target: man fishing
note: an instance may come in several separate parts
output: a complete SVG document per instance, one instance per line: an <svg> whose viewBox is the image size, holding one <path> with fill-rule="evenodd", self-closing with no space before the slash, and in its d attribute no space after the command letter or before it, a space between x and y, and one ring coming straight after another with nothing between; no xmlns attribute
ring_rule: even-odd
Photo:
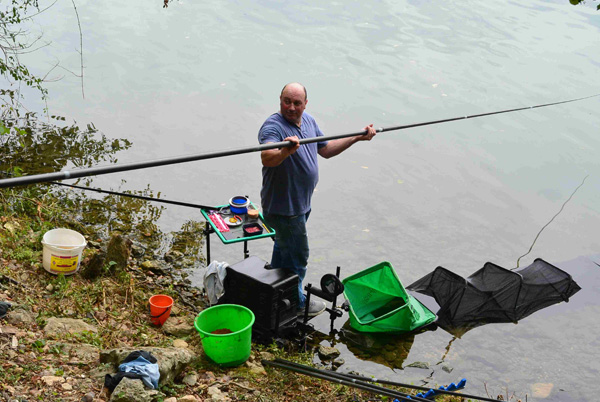
<svg viewBox="0 0 600 402"><path fill-rule="evenodd" d="M299 140L324 136L313 117L304 111L308 102L306 88L298 83L289 83L283 89L280 96L280 111L270 116L263 124L259 131L258 139L261 144L290 141L292 146L261 151L263 182L261 192L261 200L264 217L267 223L275 229L276 233L271 262L271 267L288 269L299 276L299 307L298 314L304 313L306 298L302 290L302 282L306 274L309 252L306 224L311 211L311 197L318 181L318 167L317 154L325 158L330 158L341 153L358 141L369 141L377 134L372 124L364 128L365 134L328 141L314 142L300 146ZM311 299L308 308L308 315L312 317L322 313L326 307L325 303Z"/></svg>

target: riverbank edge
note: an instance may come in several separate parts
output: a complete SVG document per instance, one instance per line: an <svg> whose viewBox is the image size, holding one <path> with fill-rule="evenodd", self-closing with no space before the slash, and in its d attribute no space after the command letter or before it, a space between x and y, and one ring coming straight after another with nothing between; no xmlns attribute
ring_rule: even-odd
<svg viewBox="0 0 600 402"><path fill-rule="evenodd" d="M81 274L110 240L92 239L83 256L82 271L70 276L57 276L43 270L40 223L44 216L25 214L0 217L0 301L7 301L12 305L6 317L0 321L0 359L3 363L0 372L1 391L6 400L100 401L119 400L104 387L104 374L116 372L115 367L101 362L100 353L119 348L139 349L149 347L168 348L179 347L192 351L194 358L172 381L160 385L152 400L169 402L202 400L295 401L318 401L391 400L355 389L279 370L261 367L260 360L278 357L311 366L315 348L305 351L253 344L249 361L238 368L226 369L211 364L203 354L201 342L192 326L197 309L205 307L199 292L152 264L145 264L130 254L121 268L108 259L95 279L84 279ZM170 321L182 323L183 330L156 328L148 323L147 300L155 293L169 294L175 301ZM55 319L80 320L96 330L67 333L48 330L48 323ZM56 216L52 226L71 227L68 219L62 222ZM462 399L444 396L437 401L457 401ZM197 305L190 305L190 300L195 300Z"/></svg>

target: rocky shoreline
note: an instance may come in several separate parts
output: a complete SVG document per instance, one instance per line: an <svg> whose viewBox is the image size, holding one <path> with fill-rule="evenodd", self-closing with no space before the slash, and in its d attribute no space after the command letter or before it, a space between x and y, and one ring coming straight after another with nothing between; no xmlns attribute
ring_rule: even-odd
<svg viewBox="0 0 600 402"><path fill-rule="evenodd" d="M348 400L356 391L299 376L290 384L289 374L265 369L260 362L278 357L296 359L312 365L312 357L319 350L321 358L333 367L332 362L339 352L333 348L315 346L306 353L292 348L287 352L275 346L253 345L250 359L240 367L225 369L210 363L203 353L201 342L193 326L194 317L208 304L200 289L195 288L173 270L172 263L183 260L184 254L171 251L161 258L145 252L142 244L115 233L108 239L91 240L78 273L66 277L53 275L42 269L40 249L32 250L28 261L0 258L0 301L11 303L6 316L0 320L0 359L2 363L0 394L3 400L14 402L34 400L63 401L107 401L171 402L257 400ZM117 373L119 364L133 351L147 351L157 358L160 376L158 389L147 389L139 379L123 378L111 394L104 385L105 377ZM149 295L161 291L170 294L175 300L171 315L161 328L149 324L147 303ZM25 223L5 218L2 227L3 235L22 236ZM308 385L323 396L316 399L305 393ZM32 239L39 237L39 233L29 233ZM337 360L336 366L344 362Z"/></svg>

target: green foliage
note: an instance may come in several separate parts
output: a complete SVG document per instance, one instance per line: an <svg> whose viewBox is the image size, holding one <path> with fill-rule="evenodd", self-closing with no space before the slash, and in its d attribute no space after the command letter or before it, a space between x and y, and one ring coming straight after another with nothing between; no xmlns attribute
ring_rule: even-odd
<svg viewBox="0 0 600 402"><path fill-rule="evenodd" d="M87 331L82 331L81 333L69 334L64 336L68 339L72 339L75 343L79 343L86 344L98 347L103 347L103 341L102 337L98 334L93 332Z"/></svg>
<svg viewBox="0 0 600 402"><path fill-rule="evenodd" d="M50 116L58 122L54 124L40 121L35 113L26 113L23 117L11 118L6 113L0 117L0 144L2 148L2 157L0 161L0 172L7 176L20 176L23 172L32 173L45 173L59 171L69 164L78 167L90 167L105 161L112 163L118 162L115 153L130 147L131 143L125 139L117 139L111 140L97 130L93 124L88 124L84 130L75 124L68 126L57 125L62 118L55 116Z"/></svg>
<svg viewBox="0 0 600 402"><path fill-rule="evenodd" d="M585 0L569 0L570 4L575 5L584 4L585 2ZM598 10L600 10L600 4L595 8Z"/></svg>
<svg viewBox="0 0 600 402"><path fill-rule="evenodd" d="M43 86L43 79L38 77L29 70L28 67L20 63L19 58L20 54L28 52L36 39L29 39L22 25L40 11L39 9L38 0L12 0L0 6L0 48L4 57L0 58L0 74L10 83L23 83L31 87L38 89L43 97L47 96L47 91ZM7 91L1 90L0 96L5 96ZM16 98L11 97L13 101Z"/></svg>
<svg viewBox="0 0 600 402"><path fill-rule="evenodd" d="M159 386L159 390L163 393L168 396L173 396L178 395L179 391L185 388L185 384L176 384L173 383L169 384L160 384Z"/></svg>
<svg viewBox="0 0 600 402"><path fill-rule="evenodd" d="M55 116L51 116L56 123L40 122L35 113L26 113L15 118L13 112L8 110L4 105L0 105L4 113L0 113L0 177L20 176L26 172L30 174L59 171L68 166L90 167L106 161L113 163L117 161L115 154L130 147L131 143L124 139L109 139L89 123L84 130L77 125L58 125L65 119ZM37 217L37 220L28 221L27 227L15 228L12 233L3 234L12 245L9 250L13 258L23 261L37 257L29 252L18 250L23 247L41 251L39 242L46 231L55 227L56 222L66 222L70 210L79 210L76 206L87 200L86 196L58 188L43 185L0 189L0 214L3 218L22 216ZM80 230L77 221L72 218L72 223L62 226Z"/></svg>
<svg viewBox="0 0 600 402"><path fill-rule="evenodd" d="M42 353L43 351L44 346L46 345L46 341L43 339L39 339L32 343L32 348L38 353Z"/></svg>

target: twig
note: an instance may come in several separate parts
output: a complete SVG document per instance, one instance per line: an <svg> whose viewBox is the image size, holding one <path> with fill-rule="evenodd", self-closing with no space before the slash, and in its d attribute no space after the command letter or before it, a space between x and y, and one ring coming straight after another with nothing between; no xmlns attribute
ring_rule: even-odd
<svg viewBox="0 0 600 402"><path fill-rule="evenodd" d="M248 387L245 386L235 382L231 382L228 384L233 385L234 385L243 389L247 391L253 392L257 391L255 389Z"/></svg>
<svg viewBox="0 0 600 402"><path fill-rule="evenodd" d="M83 44L82 33L79 15L74 0L72 0L73 5L77 18L78 25L79 29L80 39L80 52L79 50L80 56L81 78L81 82L82 96L85 100L84 87L84 76L83 71L84 67L83 62Z"/></svg>
<svg viewBox="0 0 600 402"><path fill-rule="evenodd" d="M521 256L517 259L516 268L519 268L519 262L521 258L529 254L532 250L537 240L541 233L563 210L565 206L571 199L573 197L580 187L582 187L589 175L586 175L583 179L580 185L576 188L575 189L569 197L562 205L559 211L551 218L549 222L544 225L540 230L536 236L528 251L528 252Z"/></svg>
<svg viewBox="0 0 600 402"><path fill-rule="evenodd" d="M484 389L486 393L487 396L491 398L491 397L488 390L487 389L487 383L485 382L482 384L484 385Z"/></svg>

